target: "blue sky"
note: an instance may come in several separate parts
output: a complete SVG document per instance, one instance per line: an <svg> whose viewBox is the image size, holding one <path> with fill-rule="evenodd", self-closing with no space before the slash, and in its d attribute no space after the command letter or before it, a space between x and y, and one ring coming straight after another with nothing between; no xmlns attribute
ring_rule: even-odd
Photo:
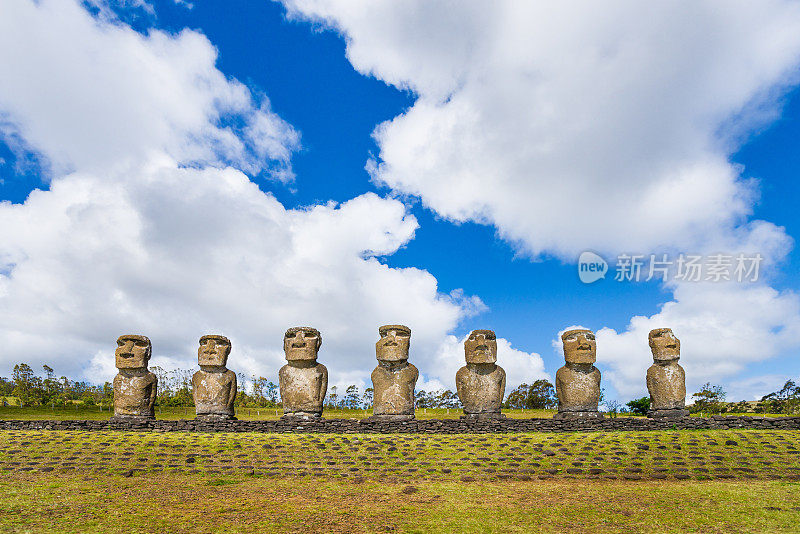
<svg viewBox="0 0 800 534"><path fill-rule="evenodd" d="M598 331L599 361L607 391L623 401L646 393L642 371L648 364L647 327L672 326L682 341L690 389L705 381L724 384L734 397L756 397L800 374L797 302L799 255L792 242L800 233L800 218L794 205L799 186L800 91L795 88L800 45L789 38L763 46L756 59L773 67L747 71L753 58L741 58L734 38L749 16L744 5L737 17L709 9L703 14L717 30L708 58L692 58L692 28L686 29L689 51L672 48L644 30L630 30L626 24L642 14L631 12L597 30L598 42L621 47L640 38L673 74L668 80L618 51L621 72L633 71L640 77L634 82L614 79L584 80L576 67L549 64L560 52L584 57L579 37L568 44L545 40L527 45L543 49L499 67L486 54L462 57L452 51L480 49L487 32L473 3L453 20L464 27L439 35L421 6L388 4L359 18L340 4L290 3L291 17L280 2L197 2L192 7L165 1L132 8L114 4L72 15L145 37L159 31L176 42L184 28L204 37L219 56L203 69L244 85L254 103L228 118L206 114L211 124L247 123L262 96L268 98L273 124L287 125L301 136L299 150L286 135L277 141L289 147L292 181L274 180L268 162L246 169L245 157L198 161L167 150L177 169L240 169L264 193L297 217L374 193L371 209L383 214L402 207L379 231L395 237L375 256L394 276L385 281L378 265L337 269L318 259L320 269L297 275L300 288L324 272L344 294L332 296L322 287L300 300L262 288L251 292L275 304L263 320L270 327L239 326L206 310L253 309L245 296L220 298L158 289L169 280L121 279L98 272L97 298L57 289L85 265L72 265L73 252L39 259L20 237L0 244L0 272L7 275L5 299L0 285L0 308L8 318L50 307L27 286L17 290L14 270L31 261L30 271L56 270L40 287L53 287L52 298L69 304L41 322L53 340L30 344L35 327L23 320L2 331L12 348L0 363L0 374L7 374L16 361L40 362L99 381L114 372L109 356L115 336L131 329L151 335L160 365L192 367L191 347L204 328L221 329L241 347L243 371L275 377L280 360L280 332L296 319L314 318L331 331L332 382L365 384L374 362L369 342L391 310L374 303L405 292L404 285L435 281L437 294L422 289L408 297L403 320L422 330L417 357L422 361L423 387L452 387L447 376L458 366L460 340L473 328L494 328L517 382L553 375L563 361L553 342L562 329L578 324ZM596 250L611 263L619 252L670 253L762 251L771 254L757 298L715 287L697 297L695 289L650 282L615 282L612 275L593 284L582 284L577 275L577 251ZM48 191L53 180L74 188L75 174L114 176L120 171L83 164L25 123L33 113L18 100L0 94L0 109L9 119L0 142L0 199L22 207L33 189ZM686 185L686 201L719 190L721 201L681 211L681 195L664 220L651 228L631 203L647 204L649 197L625 196L647 181L671 184L680 168L707 165L714 166L688 181L694 185L720 170L705 188ZM124 295L123 301L144 293L169 299L172 330L131 314L96 311L103 293ZM167 209L161 236L183 228L162 246L166 251L216 235ZM541 75L543 92L598 89L583 102L527 99L526 70ZM799 20L796 4L774 3L765 23L790 33ZM54 210L30 207L12 215L36 239L56 239L35 227ZM733 65L744 74L715 82L697 80L692 73L703 68L722 76L702 61ZM662 305L675 301L686 324L663 324ZM535 212L539 196L559 211L526 220L525 197ZM488 16L484 24L501 35L513 13ZM219 271L198 271L197 279L238 276L222 262ZM374 246L346 245L348 267ZM426 147L412 144L450 119L455 129L438 131ZM691 13L664 13L664 27L680 26ZM399 126L381 139L372 136L379 124L393 120ZM122 191L133 192L141 173L118 179ZM453 200L441 196L437 183L457 197L461 188L476 195ZM53 98L82 100L79 94L63 95L55 72ZM230 296L249 292L226 278L222 285ZM556 146L551 157L528 151L535 144ZM763 234L746 228L749 221L774 223ZM416 40L431 51L415 65ZM365 167L369 160L394 166L370 173ZM770 317L747 333L750 315ZM187 178L184 186L190 209L195 182ZM70 341L82 356L59 347L59 337ZM580 147L559 147L560 137L573 137ZM735 117L738 144L725 139ZM627 106L628 92L651 95ZM364 282L358 273L373 268L376 281ZM267 269L276 259L265 256L252 264ZM91 131L85 149L80 161L91 161ZM764 43L760 28L742 38ZM53 3L44 2L36 15L44 20ZM71 231L94 235L98 228L77 226ZM543 116L556 127L531 127ZM240 232L231 228L219 234L229 241ZM745 189L749 195L743 205L731 208ZM102 259L106 245L98 243L92 252ZM484 207L473 207L484 191L488 199ZM697 86L697 100L680 88ZM44 50L27 65L35 71ZM391 31L381 31L387 20L397 20ZM584 221L570 227L573 210ZM109 132L128 127L108 121ZM494 47L502 51L502 38L493 36ZM687 118L670 124L670 113ZM249 263L246 243L240 264ZM525 118L517 124L514 105ZM633 325L632 316L648 318Z"/></svg>

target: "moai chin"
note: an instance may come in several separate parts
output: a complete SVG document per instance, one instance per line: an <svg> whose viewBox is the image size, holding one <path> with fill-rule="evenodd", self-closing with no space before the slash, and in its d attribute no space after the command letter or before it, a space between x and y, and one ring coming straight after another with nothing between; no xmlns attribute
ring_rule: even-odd
<svg viewBox="0 0 800 534"><path fill-rule="evenodd" d="M152 352L150 339L141 335L123 335L118 338L115 354L116 366L120 372L115 376L113 383L114 395L114 415L110 420L115 421L146 420L154 419L154 408L157 392L157 378L147 367Z"/></svg>
<svg viewBox="0 0 800 534"><path fill-rule="evenodd" d="M488 330L474 330L470 334L464 344L466 365L458 370L456 376L457 394L463 406L464 418L473 419L498 419L506 417L501 414L501 404L504 396L506 381L505 370L496 364L497 358L497 345L495 332Z"/></svg>
<svg viewBox="0 0 800 534"><path fill-rule="evenodd" d="M566 364L557 371L556 378L556 391L558 399L558 413L553 416L557 419L597 418L604 418L599 411L598 406L601 391L600 387L601 375L600 371L593 365L596 360L596 342L594 333L589 330L581 329L567 330L561 335Z"/></svg>
<svg viewBox="0 0 800 534"><path fill-rule="evenodd" d="M214 420L235 420L234 402L237 392L237 378L234 372L226 368L227 361L231 350L231 343L228 338L218 335L206 335L199 338L198 363L201 369L192 376L193 393L197 419Z"/></svg>
<svg viewBox="0 0 800 534"><path fill-rule="evenodd" d="M373 386L373 415L365 421L376 421L387 420L398 421L414 419L414 388L419 375L418 369L408 362L411 332L408 327L401 325L384 325L379 328L380 339L376 343L376 357L379 363L371 375Z"/></svg>
<svg viewBox="0 0 800 534"><path fill-rule="evenodd" d="M283 366L279 372L279 387L285 418L315 419L321 417L325 397L327 389L328 372L325 366L317 362L317 354L322 342L320 331L310 327L294 327L287 330L284 337L284 350L288 364Z"/></svg>
<svg viewBox="0 0 800 534"><path fill-rule="evenodd" d="M660 419L676 419L688 417L689 413L685 408L685 400L686 394L684 369L677 363L680 357L680 342L669 328L652 329L649 334L649 344L652 352L654 364L647 370L646 381L651 400L648 417Z"/></svg>

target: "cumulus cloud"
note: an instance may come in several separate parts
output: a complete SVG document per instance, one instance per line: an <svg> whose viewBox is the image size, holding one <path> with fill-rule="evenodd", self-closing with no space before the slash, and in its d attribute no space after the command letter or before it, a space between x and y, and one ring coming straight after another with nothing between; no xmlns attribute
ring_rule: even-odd
<svg viewBox="0 0 800 534"><path fill-rule="evenodd" d="M750 363L763 361L781 354L797 346L797 335L800 330L800 305L796 293L781 293L767 286L749 286L703 283L692 286L684 283L675 289L674 300L663 305L659 313L649 317L634 316L624 332L619 333L609 327L597 331L598 361L611 369L603 376L611 381L619 393L628 396L646 395L645 370L653 363L648 343L648 334L651 329L670 327L681 341L681 365L686 369L688 390L697 391L697 387L708 380L717 383L740 372Z"/></svg>
<svg viewBox="0 0 800 534"><path fill-rule="evenodd" d="M251 174L265 171L281 181L292 179L290 155L300 145L298 132L272 112L266 97L254 97L244 85L227 77L215 67L217 51L204 35L187 29L174 36L154 29L144 36L121 23L91 16L78 2L58 0L24 1L0 4L0 134L18 150L32 150L45 155L57 175L69 170L104 172L135 164L142 159L167 155L181 164L208 165L230 164Z"/></svg>
<svg viewBox="0 0 800 534"><path fill-rule="evenodd" d="M478 221L495 225L500 234L531 254L556 254L572 260L585 248L609 251L701 246L710 234L724 232L749 213L753 190L727 158L730 142L755 124L775 115L775 96L795 81L800 52L800 6L791 2L685 2L654 6L634 2L541 4L518 2L402 2L285 0L289 16L309 19L336 29L346 36L348 58L357 70L418 94L410 110L378 126L374 134L381 151L369 167L375 180L399 192L419 197L425 205L453 221Z"/></svg>
<svg viewBox="0 0 800 534"><path fill-rule="evenodd" d="M773 290L763 283L793 244L783 229L765 221L748 221L759 185L728 159L736 144L780 114L780 96L796 83L800 53L800 5L794 2L683 2L655 5L628 1L543 4L529 2L284 0L288 16L336 30L345 37L347 58L358 71L415 93L417 99L407 111L377 126L373 134L381 150L366 166L375 182L417 199L440 215L455 222L474 221L494 226L499 234L528 256L549 255L572 262L586 248L608 254L669 251L702 254L725 252L761 253L765 259L761 283L753 285L668 284L675 298L653 317L635 317L623 333L607 328L598 331L598 355L612 383L625 395L642 392L649 356L647 333L651 327L672 326L682 338L689 383L728 377L757 362L799 346L800 322L797 294Z"/></svg>
<svg viewBox="0 0 800 534"><path fill-rule="evenodd" d="M35 191L23 205L3 204L0 210L0 242L3 246L0 286L0 334L5 340L5 359L24 357L38 362L57 361L75 371L89 363L83 358L105 346L100 356L110 362L116 336L127 331L145 333L154 341L156 365L194 367L197 339L204 333L219 332L233 339L235 355L232 363L250 373L271 376L283 362L282 339L286 327L311 323L323 332L321 358L334 372L359 369L368 374L379 323L404 322L412 328L421 366L431 373L428 361L444 335L464 315L461 301L438 293L435 278L419 269L392 269L380 263L376 256L390 254L413 237L417 224L400 202L366 194L339 205L331 204L289 211L235 169L180 169L168 164L130 175L101 177L77 173L54 180L50 192Z"/></svg>
<svg viewBox="0 0 800 534"><path fill-rule="evenodd" d="M287 209L244 174L266 169L280 179L289 179L291 155L299 135L239 82L229 79L214 67L216 52L205 37L195 32L138 34L121 22L93 16L75 2L5 2L0 8L0 109L8 132L54 164L49 191L34 190L23 204L0 203L0 366L8 371L14 363L49 364L59 373L102 381L113 376L114 339L122 333L146 333L154 344L153 366L195 368L198 337L208 333L221 333L232 339L231 368L273 379L283 363L282 339L287 326L311 324L324 334L320 358L331 370L331 383L365 380L372 367L378 324L403 322L414 330L415 363L430 377L439 377L435 356L443 338L467 315L482 307L481 299L458 292L440 294L435 277L417 268L390 268L380 260L412 240L418 223L401 202L367 193L345 202Z"/></svg>

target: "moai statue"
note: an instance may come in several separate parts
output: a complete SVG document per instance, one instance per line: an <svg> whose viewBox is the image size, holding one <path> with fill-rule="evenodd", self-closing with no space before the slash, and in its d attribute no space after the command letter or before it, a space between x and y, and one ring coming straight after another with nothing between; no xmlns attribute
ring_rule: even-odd
<svg viewBox="0 0 800 534"><path fill-rule="evenodd" d="M218 335L205 335L199 339L198 362L201 369L192 376L193 393L197 419L214 420L235 420L234 402L237 394L237 378L234 372L226 368L227 360L231 350L231 344L228 338Z"/></svg>
<svg viewBox="0 0 800 534"><path fill-rule="evenodd" d="M376 356L379 363L371 375L373 386L373 416L367 420L389 420L398 421L414 419L414 393L415 385L419 375L418 369L408 362L411 331L408 327L401 325L386 325L379 328L380 339L376 344Z"/></svg>
<svg viewBox="0 0 800 534"><path fill-rule="evenodd" d="M686 394L684 369L677 363L680 357L680 342L669 328L662 328L649 331L649 344L652 352L654 363L647 371L646 381L651 400L650 409L647 417L672 419L688 417L689 413L685 408L685 400Z"/></svg>
<svg viewBox="0 0 800 534"><path fill-rule="evenodd" d="M325 366L317 362L317 354L322 342L320 331L310 327L294 327L287 330L284 339L284 350L288 364L283 366L279 372L279 387L285 418L315 419L321 417L328 381L328 372Z"/></svg>
<svg viewBox="0 0 800 534"><path fill-rule="evenodd" d="M457 371L456 378L457 394L463 406L464 414L463 418L480 420L489 419L500 419L505 417L501 412L501 404L504 396L506 381L505 370L497 365L497 345L495 332L489 330L473 330L464 344L466 366L462 367Z"/></svg>
<svg viewBox="0 0 800 534"><path fill-rule="evenodd" d="M556 378L556 391L558 399L558 413L553 416L557 419L590 418L604 418L598 409L598 405L601 391L600 387L601 375L600 371L593 365L596 360L596 343L594 334L591 330L577 329L565 332L561 335L566 364L557 371Z"/></svg>
<svg viewBox="0 0 800 534"><path fill-rule="evenodd" d="M116 366L120 371L113 380L114 400L114 415L110 420L115 421L147 420L154 419L154 406L157 393L157 377L147 368L151 353L151 343L147 337L139 335L123 335L118 338L115 354Z"/></svg>

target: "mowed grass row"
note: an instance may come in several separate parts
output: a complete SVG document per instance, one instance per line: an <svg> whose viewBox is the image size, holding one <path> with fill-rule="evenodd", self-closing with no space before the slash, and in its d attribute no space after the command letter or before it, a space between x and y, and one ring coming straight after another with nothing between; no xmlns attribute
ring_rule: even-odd
<svg viewBox="0 0 800 534"><path fill-rule="evenodd" d="M563 480L466 483L455 481L418 481L413 484L339 479L264 478L236 475L207 478L175 473L149 474L138 476L63 474L56 477L40 473L13 473L0 477L0 530L11 532L121 532L306 532L420 532L441 533L464 532L645 532L650 533L673 532L797 532L800 519L800 483L782 481L623 481L589 480L580 482Z"/></svg>
<svg viewBox="0 0 800 534"><path fill-rule="evenodd" d="M778 479L795 480L800 476L800 431L733 430L439 435L433 434L307 434L80 431L25 431L0 432L0 473L40 472L57 474L76 472L137 476L173 473L207 476L238 474L262 477L334 479L351 478L365 480L401 482L419 480L461 481L521 480L560 478L642 480Z"/></svg>

